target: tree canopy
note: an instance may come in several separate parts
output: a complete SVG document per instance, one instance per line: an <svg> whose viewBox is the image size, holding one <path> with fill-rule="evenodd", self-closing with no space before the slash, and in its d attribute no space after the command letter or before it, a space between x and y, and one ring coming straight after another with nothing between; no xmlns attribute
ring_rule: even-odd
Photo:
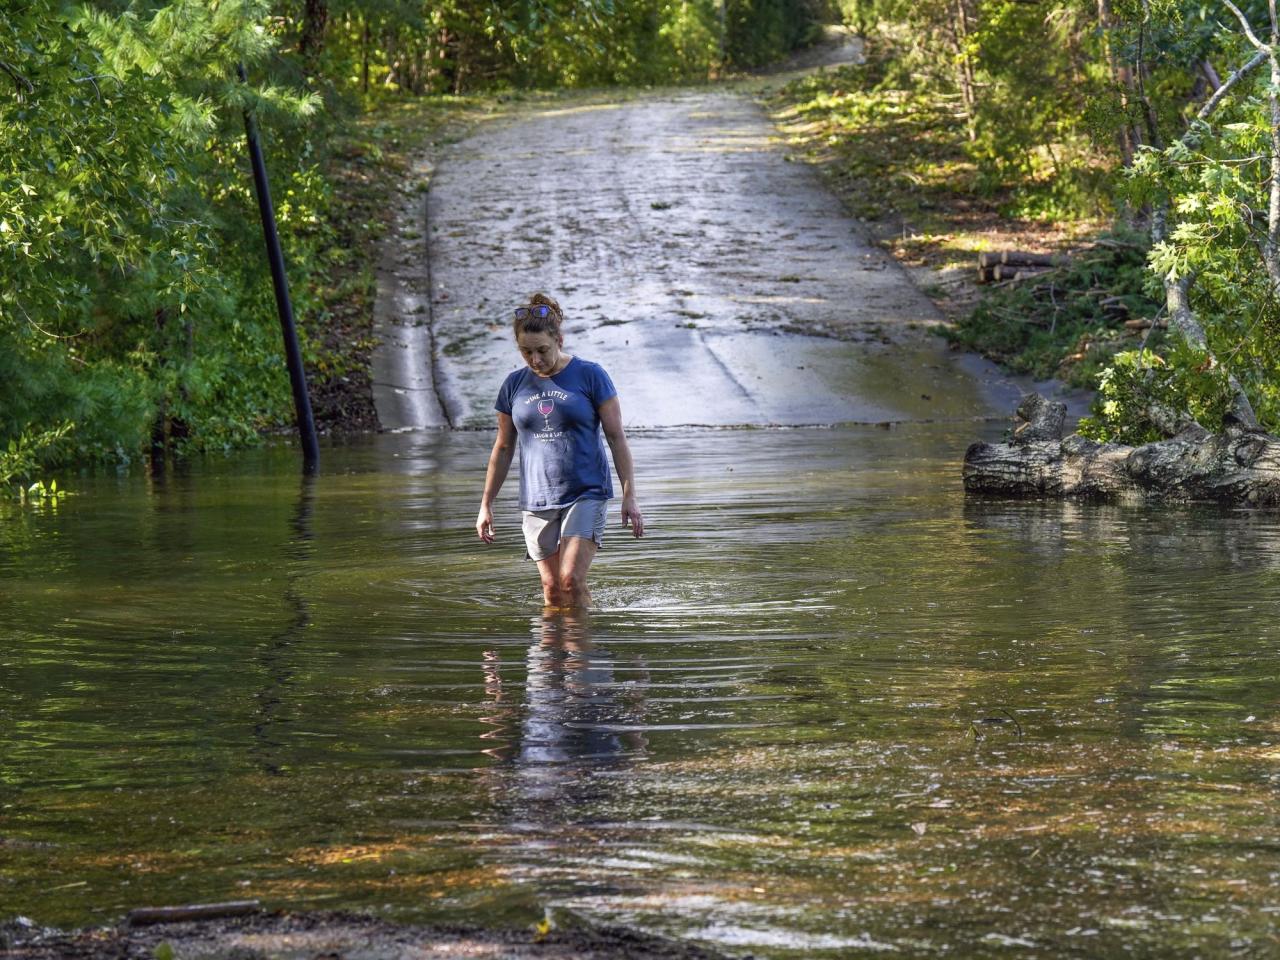
<svg viewBox="0 0 1280 960"><path fill-rule="evenodd" d="M1273 8L1262 1L1096 0L1030 4L1021 0L841 0L846 16L889 53L890 71L912 76L964 124L973 193L1009 191L1009 216L1066 218L1104 209L1147 235L1146 295L1160 306L1142 343L1129 346L1117 319L1094 300L1063 304L1081 280L1086 301L1098 283L1112 283L1110 300L1137 303L1127 260L1106 276L1084 269L1059 274L1042 309L1028 290L1002 291L981 304L960 339L1025 353L1046 337L1035 311L1051 311L1050 329L1065 312L1074 319L1065 327L1115 361L1102 364L1100 403L1083 430L1099 439L1149 440L1169 435L1191 421L1216 430L1226 416L1280 429L1280 353L1276 349L1277 291L1280 287L1280 109L1276 102L1280 37Z"/></svg>
<svg viewBox="0 0 1280 960"><path fill-rule="evenodd" d="M149 449L211 449L252 442L264 428L289 421L290 407L243 144L245 111L261 118L308 366L321 380L345 377L351 362L323 334L341 295L327 279L352 256L335 221L335 181L328 168L338 132L388 101L547 87L688 82L767 62L810 40L832 11L824 0L113 0L32 0L0 11L0 474L31 473L38 464L73 459L133 459ZM1130 350L1097 319L1101 338L1121 352L1102 379L1101 405L1085 429L1100 438L1154 438L1191 419L1213 429L1228 415L1280 428L1280 309L1280 103L1280 32L1268 4L1169 0L924 0L839 0L843 14L881 48L883 79L927 91L933 114L960 129L975 194L1016 185L1009 213L1051 219L1105 208L1151 234L1146 286L1170 326Z"/></svg>
<svg viewBox="0 0 1280 960"><path fill-rule="evenodd" d="M33 0L0 8L0 433L1 474L30 473L40 462L97 458L132 459L152 448L209 449L251 442L263 428L289 419L288 393L243 143L243 112L258 113L266 130L273 188L309 365L322 377L342 375L344 358L325 348L321 331L334 294L321 281L346 255L332 225L333 183L324 170L335 132L362 110L388 98L536 87L684 81L776 57L809 38L825 9L810 0L467 0L293 0ZM251 83L237 80L236 65L246 65Z"/></svg>

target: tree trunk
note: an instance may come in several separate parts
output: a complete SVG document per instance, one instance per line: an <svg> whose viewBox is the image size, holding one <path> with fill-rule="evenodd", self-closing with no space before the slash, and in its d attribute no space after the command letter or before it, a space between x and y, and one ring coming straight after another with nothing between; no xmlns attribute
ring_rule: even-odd
<svg viewBox="0 0 1280 960"><path fill-rule="evenodd" d="M397 32L388 28L383 34L382 47L388 72L381 84L385 87L401 84L400 59L400 38Z"/></svg>
<svg viewBox="0 0 1280 960"><path fill-rule="evenodd" d="M361 45L362 71L362 92L367 95L369 91L370 75L370 28L367 17L363 18L363 25Z"/></svg>
<svg viewBox="0 0 1280 960"><path fill-rule="evenodd" d="M304 0L302 31L299 40L299 51L308 77L316 77L319 72L317 61L323 48L324 38L329 16L328 0Z"/></svg>
<svg viewBox="0 0 1280 960"><path fill-rule="evenodd" d="M976 140L975 114L976 110L976 94L972 62L968 52L969 16L965 0L955 0L952 25L952 37L957 59L957 78L961 93L966 116L967 135L970 141Z"/></svg>
<svg viewBox="0 0 1280 960"><path fill-rule="evenodd" d="M1127 120L1116 131L1117 145L1121 155L1123 166L1127 167L1131 165L1136 145L1132 127L1128 121L1129 109L1129 100L1128 96L1132 81L1130 72L1120 64L1111 37L1114 24L1110 0L1098 0L1097 8L1099 26L1102 32L1105 55L1111 79L1119 95L1122 111Z"/></svg>
<svg viewBox="0 0 1280 960"><path fill-rule="evenodd" d="M1163 150L1165 145L1159 130L1159 126L1154 107L1146 89L1146 85L1149 75L1145 52L1148 26L1151 20L1151 9L1150 0L1142 0L1143 16L1139 29L1136 62L1134 72L1136 87L1146 129L1148 145L1158 150Z"/></svg>
<svg viewBox="0 0 1280 960"><path fill-rule="evenodd" d="M1032 394L1018 408L1019 425L1009 443L971 445L964 456L963 478L966 492L1015 498L1074 497L1128 502L1159 501L1212 501L1229 504L1280 506L1280 438L1234 423L1215 435L1190 423L1180 436L1139 446L1094 442L1076 434L1061 440L1066 406Z"/></svg>

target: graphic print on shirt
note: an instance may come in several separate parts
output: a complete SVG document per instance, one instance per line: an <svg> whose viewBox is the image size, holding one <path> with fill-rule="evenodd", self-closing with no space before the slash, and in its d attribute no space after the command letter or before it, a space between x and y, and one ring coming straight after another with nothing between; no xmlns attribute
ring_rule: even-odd
<svg viewBox="0 0 1280 960"><path fill-rule="evenodd" d="M554 379L539 377L526 367L512 371L504 381L494 409L511 418L517 431L519 451L520 505L526 511L568 506L580 499L609 499L614 495L604 437L598 414L599 407L617 394L606 372L599 365L574 357Z"/></svg>
<svg viewBox="0 0 1280 960"><path fill-rule="evenodd" d="M540 442L551 442L565 436L565 432L561 427L559 415L552 418L556 411L556 401L569 401L569 394L559 390L545 390L533 394L524 399L527 406L536 404L536 410L543 419L543 430L534 430L534 435ZM552 419L558 421L553 425Z"/></svg>

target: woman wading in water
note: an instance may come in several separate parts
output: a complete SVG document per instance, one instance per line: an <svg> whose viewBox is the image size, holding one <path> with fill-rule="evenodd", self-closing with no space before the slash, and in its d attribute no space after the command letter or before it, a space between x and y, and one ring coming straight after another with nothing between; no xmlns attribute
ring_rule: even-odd
<svg viewBox="0 0 1280 960"><path fill-rule="evenodd" d="M528 556L537 562L546 605L557 607L584 607L591 601L585 578L603 538L608 502L615 495L603 439L608 441L622 486L621 518L637 538L643 536L643 519L635 498L633 463L622 425L621 407L613 383L600 365L563 353L562 313L556 300L538 292L525 306L515 308L514 331L517 346L527 366L508 375L495 402L499 432L489 459L484 490L476 524L478 535L487 543L495 542L492 505L505 479L518 444L520 456L520 502Z"/></svg>

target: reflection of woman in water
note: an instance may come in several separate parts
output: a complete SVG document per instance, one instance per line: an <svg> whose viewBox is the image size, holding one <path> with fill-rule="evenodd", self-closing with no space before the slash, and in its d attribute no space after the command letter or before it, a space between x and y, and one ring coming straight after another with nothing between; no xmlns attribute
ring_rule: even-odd
<svg viewBox="0 0 1280 960"><path fill-rule="evenodd" d="M637 538L643 536L643 518L636 502L632 459L623 429L619 398L607 373L597 364L563 353L562 312L556 300L539 293L515 310L514 331L517 346L527 366L506 377L496 402L498 434L490 456L476 530L486 544L494 541L492 504L506 477L518 443L520 455L520 501L528 556L537 562L547 606L584 607L591 601L586 582L588 569L602 541L609 499L615 495L603 441L607 439L622 485L621 518Z"/></svg>
<svg viewBox="0 0 1280 960"><path fill-rule="evenodd" d="M520 757L527 762L563 763L578 760L601 760L625 753L638 745L624 742L627 722L633 721L614 675L613 654L593 643L589 622L568 616L543 619L540 640L527 651L526 717Z"/></svg>
<svg viewBox="0 0 1280 960"><path fill-rule="evenodd" d="M537 637L527 652L523 703L508 699L500 673L501 661L496 651L486 652L484 665L486 698L502 711L484 719L492 728L483 738L500 744L484 751L515 767L503 793L515 805L519 819L562 823L562 813L550 813L541 806L546 803L589 799L585 774L644 756L648 743L639 728L644 714L644 693L649 679L642 663L636 664L635 679L623 683L616 677L613 655L593 642L590 622L570 614L544 615L536 629Z"/></svg>

